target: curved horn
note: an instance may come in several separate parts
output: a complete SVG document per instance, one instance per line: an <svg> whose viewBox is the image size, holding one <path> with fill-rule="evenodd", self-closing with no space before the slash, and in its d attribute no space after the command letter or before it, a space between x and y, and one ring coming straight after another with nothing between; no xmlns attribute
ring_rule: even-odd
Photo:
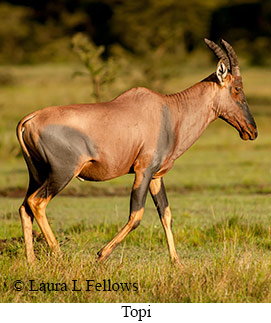
<svg viewBox="0 0 271 323"><path fill-rule="evenodd" d="M239 65L236 53L235 52L231 45L229 43L222 39L221 42L221 43L225 49L229 58L230 62L232 75L239 76L240 76L240 72Z"/></svg>
<svg viewBox="0 0 271 323"><path fill-rule="evenodd" d="M230 63L229 59L226 55L224 51L216 44L212 41L209 40L205 38L204 40L206 44L214 53L217 57L218 59L222 59L223 63L224 63L228 70L230 70Z"/></svg>

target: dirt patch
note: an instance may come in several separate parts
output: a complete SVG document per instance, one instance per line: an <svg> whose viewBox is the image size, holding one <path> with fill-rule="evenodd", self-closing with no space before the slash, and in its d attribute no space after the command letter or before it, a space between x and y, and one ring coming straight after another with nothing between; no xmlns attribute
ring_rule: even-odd
<svg viewBox="0 0 271 323"><path fill-rule="evenodd" d="M130 188L126 187L106 188L92 187L88 187L88 188L84 190L80 190L80 191L73 188L67 188L59 194L60 196L83 197L93 196L97 197L112 196L129 196L130 192ZM4 188L0 189L0 197L11 198L21 198L25 197L26 192L26 188L11 187L7 187L9 188Z"/></svg>
<svg viewBox="0 0 271 323"><path fill-rule="evenodd" d="M247 184L239 183L241 184L229 185L199 185L173 186L166 187L167 192L174 192L180 194L188 194L192 192L221 192L229 194L234 194L238 192L238 194L257 194L262 195L271 194L271 188L267 186L263 185ZM61 196L74 197L111 197L116 196L121 197L123 196L130 197L131 187L127 186L127 187L118 186L120 187L101 187L97 186L89 186L84 189L79 190L72 187L65 188L59 195ZM0 197L13 198L23 198L26 193L26 189L18 187L9 187L0 189Z"/></svg>
<svg viewBox="0 0 271 323"><path fill-rule="evenodd" d="M16 198L20 197L24 197L26 193L26 189L20 188L8 188L4 189L1 189L0 192L0 197Z"/></svg>

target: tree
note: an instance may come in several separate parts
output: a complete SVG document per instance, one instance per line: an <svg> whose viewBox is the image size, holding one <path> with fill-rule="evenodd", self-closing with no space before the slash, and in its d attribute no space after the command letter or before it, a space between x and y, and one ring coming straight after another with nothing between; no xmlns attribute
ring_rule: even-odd
<svg viewBox="0 0 271 323"><path fill-rule="evenodd" d="M115 76L115 65L113 59L111 58L106 61L102 60L102 55L105 49L104 46L96 46L89 40L87 36L81 33L77 33L72 40L72 45L75 52L79 57L81 61L87 70L87 72L77 72L73 75L88 75L90 78L92 86L92 92L95 98L96 102L101 101L101 89L103 85L108 84L114 81Z"/></svg>

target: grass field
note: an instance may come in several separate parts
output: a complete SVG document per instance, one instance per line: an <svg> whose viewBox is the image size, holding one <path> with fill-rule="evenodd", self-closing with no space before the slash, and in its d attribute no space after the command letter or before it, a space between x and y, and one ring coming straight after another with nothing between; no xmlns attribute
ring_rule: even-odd
<svg viewBox="0 0 271 323"><path fill-rule="evenodd" d="M1 93L0 100L0 263L0 302L271 302L271 165L270 161L271 139L270 131L271 113L271 70L256 68L242 70L246 94L258 126L259 136L255 142L245 142L240 139L236 130L219 120L212 124L194 146L177 161L174 168L164 177L174 221L173 228L177 250L184 266L182 270L170 264L164 234L151 198L148 197L144 216L140 226L128 236L104 264L97 264L95 260L96 252L118 232L128 219L129 197L133 176L125 176L109 182L99 183L82 183L75 180L47 206L47 215L63 251L63 256L56 259L51 255L42 237L35 239L35 251L40 261L30 268L26 263L18 210L27 186L27 172L15 136L15 126L23 115L43 106L91 101L88 79L70 78L77 66L46 65L41 66L1 67L0 72ZM201 70L192 74L183 68L180 78L172 79L165 87L168 93L180 90L202 79L210 73L211 69ZM127 82L124 77L123 83L119 82L111 88L106 99L110 99L126 89ZM45 287L42 283L53 283L56 290L43 292ZM14 283L18 280L16 287L22 291L15 290Z"/></svg>

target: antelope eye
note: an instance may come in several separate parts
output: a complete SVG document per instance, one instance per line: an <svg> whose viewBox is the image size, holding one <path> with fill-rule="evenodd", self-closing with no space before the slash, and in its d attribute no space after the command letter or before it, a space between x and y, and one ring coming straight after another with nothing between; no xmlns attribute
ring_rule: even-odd
<svg viewBox="0 0 271 323"><path fill-rule="evenodd" d="M238 87L233 88L236 90L234 91L238 93L239 91L240 93L240 88Z"/></svg>

